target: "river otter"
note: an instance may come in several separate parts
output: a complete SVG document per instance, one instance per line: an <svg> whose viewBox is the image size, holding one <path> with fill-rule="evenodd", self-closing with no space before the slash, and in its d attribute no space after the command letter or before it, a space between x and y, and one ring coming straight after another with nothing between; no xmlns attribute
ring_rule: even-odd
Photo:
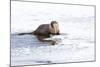
<svg viewBox="0 0 100 67"><path fill-rule="evenodd" d="M51 24L43 24L39 26L36 30L30 33L20 33L19 35L27 34L31 34L36 35L39 41L46 42L51 42L53 46L54 45L55 45L56 42L52 40L44 40L44 38L49 38L51 34L52 35L59 35L60 34L59 31L59 27L58 22L54 21L51 21Z"/></svg>

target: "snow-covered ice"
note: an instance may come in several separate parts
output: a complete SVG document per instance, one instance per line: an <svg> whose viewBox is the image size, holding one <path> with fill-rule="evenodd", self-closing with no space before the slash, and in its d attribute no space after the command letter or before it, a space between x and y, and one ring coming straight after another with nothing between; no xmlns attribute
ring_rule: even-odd
<svg viewBox="0 0 100 67"><path fill-rule="evenodd" d="M11 4L11 64L12 66L19 65L29 65L42 64L61 63L74 62L87 61L91 61L95 60L95 48L94 29L95 20L94 13L94 7L92 6L86 6L72 5L54 4L42 3L26 2L22 2L12 1ZM62 37L62 41L59 43L53 46L48 43L44 43L37 40L36 36L32 35L20 35L22 36L16 35L17 33L28 32L34 31L40 24L49 23L53 20L55 20L59 22L60 32L63 33L68 34L63 36L57 36L60 38ZM54 37L56 37L55 35Z"/></svg>

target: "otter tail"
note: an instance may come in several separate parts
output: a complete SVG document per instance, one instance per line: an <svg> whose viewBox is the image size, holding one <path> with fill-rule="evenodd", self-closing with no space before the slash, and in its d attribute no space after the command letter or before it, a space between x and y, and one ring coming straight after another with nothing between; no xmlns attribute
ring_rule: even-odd
<svg viewBox="0 0 100 67"><path fill-rule="evenodd" d="M26 34L32 35L34 33L30 32L28 33L20 33L17 35L28 35Z"/></svg>

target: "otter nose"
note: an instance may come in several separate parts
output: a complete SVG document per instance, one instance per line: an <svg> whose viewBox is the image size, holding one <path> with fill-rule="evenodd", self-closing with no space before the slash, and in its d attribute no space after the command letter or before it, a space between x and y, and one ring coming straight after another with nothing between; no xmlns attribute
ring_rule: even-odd
<svg viewBox="0 0 100 67"><path fill-rule="evenodd" d="M53 28L54 26L54 33L56 34L58 31L58 24L54 24Z"/></svg>

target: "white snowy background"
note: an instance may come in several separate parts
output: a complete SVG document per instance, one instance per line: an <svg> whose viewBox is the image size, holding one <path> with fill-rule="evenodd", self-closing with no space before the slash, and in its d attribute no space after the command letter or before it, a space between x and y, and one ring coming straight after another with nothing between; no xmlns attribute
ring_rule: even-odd
<svg viewBox="0 0 100 67"><path fill-rule="evenodd" d="M94 7L92 6L86 6L72 5L56 4L40 3L28 2L24 2L12 1L11 4L11 65L24 65L41 64L46 64L57 63L74 62L87 61L91 61L95 60L94 55L95 57L94 48L95 44L94 35L94 14ZM53 20L57 21L59 22L60 30L61 33L65 33L68 35L64 36L67 38L60 43L54 46L51 45L47 43L43 43L38 41L34 35L22 35L24 36L15 35L16 33L29 32L34 31L40 24L49 23Z"/></svg>

